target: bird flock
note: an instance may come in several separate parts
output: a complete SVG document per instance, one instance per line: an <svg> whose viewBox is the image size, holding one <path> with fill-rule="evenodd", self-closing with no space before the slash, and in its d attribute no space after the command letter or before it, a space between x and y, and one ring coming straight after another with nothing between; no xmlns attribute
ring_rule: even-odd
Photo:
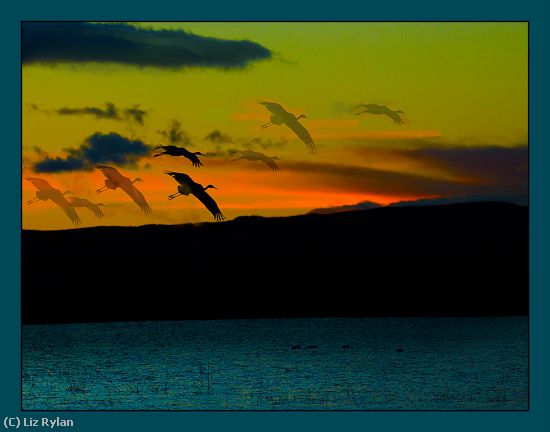
<svg viewBox="0 0 550 432"><path fill-rule="evenodd" d="M81 220L75 208L85 208L92 212L97 219L105 217L101 207L106 207L104 203L95 203L85 198L72 196L67 199L65 195L72 194L71 190L63 192L53 186L45 179L34 177L26 177L27 181L31 182L36 189L36 197L26 202L27 206L39 201L51 201L61 208L69 219L76 225L80 224ZM187 173L171 171L164 171L178 183L177 192L167 196L169 201L181 196L194 195L212 215L216 221L226 220L215 200L206 191L210 189L218 189L210 183L205 187L193 180ZM121 173L114 167L99 164L96 169L102 172L105 177L104 186L96 190L96 195L109 190L120 189L127 194L142 211L148 215L152 210L142 192L134 184L143 180L139 177L132 180ZM308 130L300 123L300 119L308 117L304 114L296 115L287 111L282 105L274 102L263 101L258 103L264 107L270 112L270 121L260 127L265 129L275 125L279 126L286 125L304 143L308 150L315 151L317 147ZM175 157L182 156L189 160L194 168L205 166L198 156L208 156L200 152L191 152L185 148L172 145L159 145L153 149L163 151L154 154L153 159L165 155ZM264 163L271 171L279 171L278 166L275 161L280 159L276 157L270 157L260 152L248 150L234 150L231 154L239 156L229 161L234 162L242 160ZM355 115L371 114L376 115L386 115L397 125L402 125L401 110L394 110L382 105L361 103L353 109L361 109Z"/></svg>

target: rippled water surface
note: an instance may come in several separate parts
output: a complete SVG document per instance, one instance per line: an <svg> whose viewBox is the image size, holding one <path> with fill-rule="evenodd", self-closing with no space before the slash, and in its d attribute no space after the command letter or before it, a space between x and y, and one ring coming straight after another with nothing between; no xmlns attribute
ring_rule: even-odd
<svg viewBox="0 0 550 432"><path fill-rule="evenodd" d="M528 317L500 317L496 318L340 318L272 320L239 320L43 325L23 326L23 408L27 410L53 409L60 410L162 410L287 410L302 409L325 410L472 410L524 410L528 408Z"/></svg>

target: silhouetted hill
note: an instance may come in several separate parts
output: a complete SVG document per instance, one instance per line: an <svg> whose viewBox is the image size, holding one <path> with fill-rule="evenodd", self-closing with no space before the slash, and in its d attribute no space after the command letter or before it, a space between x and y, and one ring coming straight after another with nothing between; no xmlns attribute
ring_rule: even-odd
<svg viewBox="0 0 550 432"><path fill-rule="evenodd" d="M528 310L528 208L504 203L472 203L437 206L391 207L324 215L313 214L282 218L242 217L222 223L85 228L61 231L22 231L22 266L23 318L25 323L47 322L248 317L400 315L483 315L526 314Z"/></svg>

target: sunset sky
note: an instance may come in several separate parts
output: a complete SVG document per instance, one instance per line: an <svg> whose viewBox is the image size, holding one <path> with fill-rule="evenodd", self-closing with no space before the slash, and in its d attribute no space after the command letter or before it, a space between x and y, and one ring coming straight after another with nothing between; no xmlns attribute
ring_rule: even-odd
<svg viewBox="0 0 550 432"><path fill-rule="evenodd" d="M165 170L184 172L203 185L214 184L218 189L208 190L228 219L243 215L269 216L302 214L314 208L353 204L367 200L382 204L431 197L527 193L528 91L528 31L526 23L139 23L135 24L23 23L22 44L23 175L43 178L62 191L70 190L72 195L104 203L105 219L97 220L87 209L77 208L84 227L98 225L133 225L214 221L211 214L193 196L166 199L178 186ZM154 211L145 215L122 190L93 193L104 184L104 176L92 166L99 164L114 166L131 179L139 177L145 181L136 183ZM257 101L277 101L292 113L308 115L302 122L319 148L312 154L286 126L259 127L269 121L269 113ZM69 229L74 225L55 203L41 201L23 208L23 229ZM195 169L187 159L168 157L152 158L152 146L170 143L170 135L174 144L211 155L201 158L205 166ZM249 149L280 157L278 172L273 172L260 162L230 162L229 150ZM377 103L402 112L403 126L396 125L386 116L354 115L350 108L360 103ZM23 179L23 202L35 197L36 188Z"/></svg>

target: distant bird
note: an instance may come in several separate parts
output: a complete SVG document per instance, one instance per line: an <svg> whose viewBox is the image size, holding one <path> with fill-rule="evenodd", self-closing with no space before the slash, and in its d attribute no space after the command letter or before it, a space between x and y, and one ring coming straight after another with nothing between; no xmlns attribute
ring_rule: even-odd
<svg viewBox="0 0 550 432"><path fill-rule="evenodd" d="M306 145L308 149L312 151L316 149L315 143L306 129L299 121L300 118L307 118L307 116L303 114L297 116L285 110L280 104L271 102L258 102L269 110L271 114L269 123L262 125L262 129L275 125L280 125L284 124L292 130L300 139Z"/></svg>
<svg viewBox="0 0 550 432"><path fill-rule="evenodd" d="M354 108L364 108L364 111L359 112L354 115L369 114L379 115L381 114L385 115L389 117L393 120L395 124L400 125L404 124L402 120L398 114L404 112L400 110L394 111L385 106L374 104L359 104Z"/></svg>
<svg viewBox="0 0 550 432"><path fill-rule="evenodd" d="M63 196L71 191L66 191L62 193L57 189L51 186L48 181L40 178L31 177L27 177L26 180L31 182L38 190L36 193L36 198L29 200L25 204L30 205L39 200L44 201L51 200L60 207L75 225L79 225L81 222L80 218L73 207Z"/></svg>
<svg viewBox="0 0 550 432"><path fill-rule="evenodd" d="M105 181L105 186L96 190L98 194L108 189L114 190L120 188L129 195L132 199L141 209L145 213L150 213L151 209L144 196L133 184L138 181L144 181L138 177L132 181L127 177L123 176L117 169L109 166L100 165L95 168L99 170L108 178Z"/></svg>
<svg viewBox="0 0 550 432"><path fill-rule="evenodd" d="M198 155L205 156L202 152L191 152L184 148L171 145L163 146L165 145L160 145L154 148L156 149L163 149L164 151L160 153L154 155L153 157L158 157L163 155L176 156L182 156L190 160L194 167L199 167L203 165L201 161L199 160Z"/></svg>
<svg viewBox="0 0 550 432"><path fill-rule="evenodd" d="M87 208L94 213L95 217L99 219L103 218L104 214L100 207L105 207L105 204L101 203L93 203L87 199L83 198L75 197L70 197L69 200L73 207L82 207Z"/></svg>
<svg viewBox="0 0 550 432"><path fill-rule="evenodd" d="M235 153L240 153L241 156L237 158L231 160L231 162L244 159L251 161L258 161L262 162L268 166L272 171L278 171L279 169L277 165L274 161L280 159L277 157L270 157L260 152L247 150L243 151L235 151Z"/></svg>
<svg viewBox="0 0 550 432"><path fill-rule="evenodd" d="M200 184L195 182L186 174L177 172L167 171L166 174L171 176L180 184L177 188L178 192L174 194L169 195L167 199L171 200L181 195L187 196L190 194L194 195L212 214L217 221L225 220L225 218L214 199L205 191L210 188L217 189L216 187L210 184L204 187Z"/></svg>

